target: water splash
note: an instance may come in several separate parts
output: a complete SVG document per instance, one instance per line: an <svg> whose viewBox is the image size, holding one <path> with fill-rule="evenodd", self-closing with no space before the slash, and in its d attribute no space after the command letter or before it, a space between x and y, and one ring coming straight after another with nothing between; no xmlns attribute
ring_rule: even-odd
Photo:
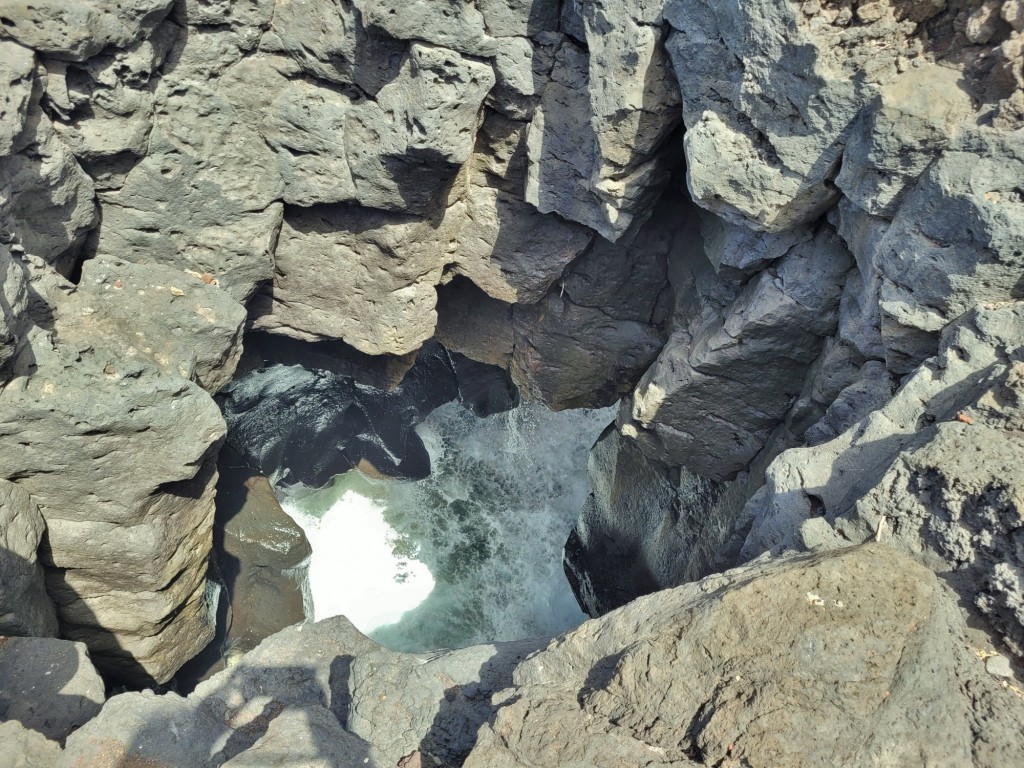
<svg viewBox="0 0 1024 768"><path fill-rule="evenodd" d="M614 410L553 412L529 402L507 413L479 419L453 402L438 409L416 429L431 455L432 476L416 482L378 482L348 472L322 491L285 501L285 506L307 530L313 549L310 579L316 618L342 613L377 641L398 650L416 651L556 633L573 627L584 619L560 566L562 547L590 490L585 465L590 446L614 415Z"/></svg>

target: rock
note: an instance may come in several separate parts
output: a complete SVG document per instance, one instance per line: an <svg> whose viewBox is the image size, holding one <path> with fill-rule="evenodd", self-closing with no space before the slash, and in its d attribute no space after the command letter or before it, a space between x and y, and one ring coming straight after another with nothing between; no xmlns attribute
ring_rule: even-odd
<svg viewBox="0 0 1024 768"><path fill-rule="evenodd" d="M94 184L78 164L73 154L57 136L52 122L42 109L39 102L40 94L37 88L24 119L21 132L13 139L13 154L7 157L0 156L0 219L14 232L25 249L53 264L65 274L69 274L76 264L78 253L88 234L98 221Z"/></svg>
<svg viewBox="0 0 1024 768"><path fill-rule="evenodd" d="M353 0L367 27L379 29L388 36L402 40L421 40L465 54L486 58L495 55L497 43L485 30L484 16L475 4L467 4L452 0L443 0L439 3L417 0L406 2L402 0Z"/></svg>
<svg viewBox="0 0 1024 768"><path fill-rule="evenodd" d="M48 739L39 732L25 728L15 721L0 722L0 743L4 744L5 758L10 768L33 768L53 765L59 757L62 747L56 742Z"/></svg>
<svg viewBox="0 0 1024 768"><path fill-rule="evenodd" d="M58 0L37 0L30 5L14 0L1 0L0 15L4 20L0 28L0 37L13 39L25 46L61 59L80 61L87 59L108 46L125 47L148 33L167 15L174 0L89 0L70 6Z"/></svg>
<svg viewBox="0 0 1024 768"><path fill-rule="evenodd" d="M348 730L378 748L382 765L397 765L407 756L420 751L427 765L459 765L474 748L480 728L494 715L492 696L513 682L514 669L524 658L544 646L537 638L437 653L425 658L395 652L380 648L359 654L351 663L348 684L351 702L343 723Z"/></svg>
<svg viewBox="0 0 1024 768"><path fill-rule="evenodd" d="M544 213L554 212L592 228L610 241L618 241L634 222L643 223L668 177L668 160L656 154L678 123L676 85L660 45L663 31L633 18L625 10L603 3L585 5L586 32L589 52L566 40L558 50L553 71L528 133L529 171L524 198Z"/></svg>
<svg viewBox="0 0 1024 768"><path fill-rule="evenodd" d="M701 761L742 761L752 766L830 762L838 757L846 765L866 766L880 760L913 763L922 759L970 763L973 737L965 700L948 694L957 686L951 632L935 577L925 568L883 546L871 545L815 557L756 565L647 597L569 633L516 667L513 686L496 696L497 713L484 727L465 764L469 768L540 764L620 766L684 765L700 754ZM679 669L687 669L686 685L679 685Z"/></svg>
<svg viewBox="0 0 1024 768"><path fill-rule="evenodd" d="M1012 678L1014 675L1009 660L1005 656L995 655L985 659L985 668L988 673L995 676L1000 677Z"/></svg>
<svg viewBox="0 0 1024 768"><path fill-rule="evenodd" d="M844 150L842 166L835 182L849 200L872 215L893 217L909 186L914 184L935 156L955 141L958 125L973 113L972 96L959 85L963 73L954 68L936 65L922 65L908 70L880 89L874 103L865 109L854 128Z"/></svg>
<svg viewBox="0 0 1024 768"><path fill-rule="evenodd" d="M151 36L123 50L109 50L80 65L72 65L66 62L47 62L46 91L54 113L54 129L101 190L116 189L124 183L124 176L147 154L154 120L154 80L171 49L179 30L173 23L165 22L155 29Z"/></svg>
<svg viewBox="0 0 1024 768"><path fill-rule="evenodd" d="M273 254L283 215L283 186L274 153L257 130L278 88L285 82L268 60L259 57L238 62L241 53L227 31L193 31L177 39L169 60L174 67L161 79L154 97L155 119L146 156L127 174L121 187L100 194L105 218L97 246L99 254L134 262L154 262L215 277L222 288L239 301L246 301L259 285L273 277Z"/></svg>
<svg viewBox="0 0 1024 768"><path fill-rule="evenodd" d="M491 68L444 49L414 43L393 80L381 88L374 102L313 83L298 80L282 87L259 131L276 151L286 203L308 206L324 203L348 202L405 213L424 213L472 152L473 138L484 97L495 81Z"/></svg>
<svg viewBox="0 0 1024 768"><path fill-rule="evenodd" d="M185 272L155 264L136 264L100 256L85 263L78 291L87 304L88 317L113 348L122 348L124 356L147 359L163 370L194 381L212 394L218 391L230 381L242 352L242 332L246 314L243 306L213 285L217 281L211 275Z"/></svg>
<svg viewBox="0 0 1024 768"><path fill-rule="evenodd" d="M0 295L3 299L0 303L0 385L5 384L9 377L9 368L19 352L23 337L30 322L27 316L28 300L28 282L21 260L12 254L9 246L0 240Z"/></svg>
<svg viewBox="0 0 1024 768"><path fill-rule="evenodd" d="M219 671L271 635L305 619L302 583L306 578L311 548L303 531L282 508L268 479L245 465L243 457L227 446L218 457L217 507L214 529L212 572L225 593L221 596L215 637L202 653L183 667L176 676L179 685L190 691L200 681Z"/></svg>
<svg viewBox="0 0 1024 768"><path fill-rule="evenodd" d="M940 331L976 304L1010 301L1024 297L1021 275L1024 265L1024 200L1017 186L1024 169L1024 138L1011 136L976 151L948 152L934 162L906 198L892 224L878 244L875 258L883 277L880 299L883 338L889 369L906 374L935 351ZM922 340L909 350L902 342L908 331Z"/></svg>
<svg viewBox="0 0 1024 768"><path fill-rule="evenodd" d="M320 81L342 85L353 84L373 96L396 75L407 45L403 42L366 30L361 15L351 0L323 3L306 1L281 4L269 2L267 16L268 27L258 43L261 50L287 56L294 61L296 70Z"/></svg>
<svg viewBox="0 0 1024 768"><path fill-rule="evenodd" d="M0 43L0 81L3 85L3 94L0 98L0 158L6 157L15 151L15 142L22 131L29 108L35 77L35 58L32 51L9 41L3 40Z"/></svg>
<svg viewBox="0 0 1024 768"><path fill-rule="evenodd" d="M92 664L84 644L49 638L0 638L0 719L20 722L25 727L63 745L66 738L98 713L105 699L105 685Z"/></svg>
<svg viewBox="0 0 1024 768"><path fill-rule="evenodd" d="M97 716L69 737L63 753L55 764L55 768L98 768L111 765L144 765L148 768L204 768L223 764L223 758L212 759L222 750L233 734L231 727L203 709L192 706L184 699L174 694L157 695L150 691L125 693L111 697Z"/></svg>
<svg viewBox="0 0 1024 768"><path fill-rule="evenodd" d="M422 220L358 208L297 210L283 226L275 259L276 276L272 290L258 298L253 305L253 327L306 340L335 337L368 354L403 354L417 350L434 333L436 294L434 288L450 255L452 232L444 222L439 230ZM307 257L312 251L323 255L315 263Z"/></svg>
<svg viewBox="0 0 1024 768"><path fill-rule="evenodd" d="M458 235L458 249L454 255L456 272L469 278L493 298L509 303L531 304L539 301L570 264L588 250L595 236L584 228L553 215L541 215L533 207L498 190L485 186L471 185L466 208L466 217Z"/></svg>
<svg viewBox="0 0 1024 768"><path fill-rule="evenodd" d="M1019 489L1014 469L1024 449L1016 435L1021 420L1020 389L1024 373L1014 351L1022 329L1023 306L1019 303L995 309L976 309L945 332L939 356L920 367L885 406L863 418L834 440L812 448L787 450L768 469L766 486L748 505L755 522L744 549L747 557L768 549L833 547L874 538L882 516L887 519L885 540L917 556L949 580L967 605L973 605L1018 655L1024 647L1024 619L1019 581L1012 575L1021 568L1019 555L1014 553L1011 542L1020 517Z"/></svg>
<svg viewBox="0 0 1024 768"><path fill-rule="evenodd" d="M225 763L226 768L328 768L332 766L378 765L382 764L370 745L343 729L334 715L325 707L289 708L271 721L265 734L249 749Z"/></svg>
<svg viewBox="0 0 1024 768"><path fill-rule="evenodd" d="M668 466L686 466L690 471L717 481L733 479L763 447L799 393L811 362L818 356L823 338L834 331L841 288L850 264L850 256L836 234L827 227L817 232L813 240L793 246L785 257L751 279L721 315L697 317L688 328L678 329L635 390L628 428L646 454Z"/></svg>
<svg viewBox="0 0 1024 768"><path fill-rule="evenodd" d="M630 320L616 320L599 309L579 306L553 289L541 302L535 305L516 305L513 311L515 343L510 370L513 380L526 398L541 401L554 410L582 407L602 407L612 404L629 391L660 350L663 343L659 330L650 325Z"/></svg>
<svg viewBox="0 0 1024 768"><path fill-rule="evenodd" d="M706 2L690 3L677 0L666 5L664 16L674 30L666 42L682 93L688 180L695 202L731 221L774 233L815 219L836 201L831 179L836 174L848 130L862 108L895 76L898 57L918 55L924 44L917 33L917 23L943 10L944 3L924 3L907 10L899 4L879 3L877 14L861 13L860 23L854 27L849 8L831 5L804 13L798 3L757 2L737 8Z"/></svg>
<svg viewBox="0 0 1024 768"><path fill-rule="evenodd" d="M393 391L383 392L359 385L350 378L320 370L276 366L249 375L229 387L223 409L230 426L229 443L250 465L284 486L302 483L313 488L323 487L334 476L348 471L365 459L380 472L391 477L421 478L430 473L429 455L413 428L435 408L460 396L453 362L443 348L431 343L420 352L416 363Z"/></svg>
<svg viewBox="0 0 1024 768"><path fill-rule="evenodd" d="M15 379L0 391L0 434L19 448L0 451L0 477L11 479L32 497L47 523L47 545L43 552L48 592L56 602L64 636L87 643L99 668L118 677L143 682L168 679L179 666L209 640L211 628L205 602L205 574L212 522L216 454L224 434L224 421L209 395L177 374L124 353L128 340L111 333L113 344L104 342L109 317L92 309L87 290L76 292L39 262L33 268L33 327L14 366Z"/></svg>
<svg viewBox="0 0 1024 768"><path fill-rule="evenodd" d="M459 352L474 360L508 369L510 365L515 344L512 322L513 305L492 298L481 290L473 283L463 278L456 278L450 284L438 287L438 319L435 334L437 340L448 349Z"/></svg>
<svg viewBox="0 0 1024 768"><path fill-rule="evenodd" d="M684 573L691 569L702 524L711 524L713 510L723 487L719 484L679 470L660 466L648 459L631 439L624 438L613 425L602 436L591 451L588 461L588 471L593 489L565 546L564 563L566 574L581 606L589 615L597 617L651 592L682 583Z"/></svg>
<svg viewBox="0 0 1024 768"><path fill-rule="evenodd" d="M45 522L29 496L11 482L0 479L0 592L0 635L27 635L45 637L58 635L58 625L52 601L46 592L43 569L36 559L41 541L45 533Z"/></svg>

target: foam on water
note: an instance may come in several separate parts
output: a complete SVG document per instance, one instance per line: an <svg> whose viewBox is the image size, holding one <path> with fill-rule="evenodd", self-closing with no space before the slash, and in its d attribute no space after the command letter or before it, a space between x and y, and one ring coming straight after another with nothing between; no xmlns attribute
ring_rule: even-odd
<svg viewBox="0 0 1024 768"><path fill-rule="evenodd" d="M614 415L614 410L555 412L527 403L512 411L481 420L453 402L436 410L416 429L431 455L432 476L417 482L371 481L351 471L323 490L285 500L284 506L306 531L313 549L309 583L316 620L341 613L380 643L399 650L416 651L556 633L571 628L584 619L565 578L561 563L561 550L590 489L585 466L589 448Z"/></svg>

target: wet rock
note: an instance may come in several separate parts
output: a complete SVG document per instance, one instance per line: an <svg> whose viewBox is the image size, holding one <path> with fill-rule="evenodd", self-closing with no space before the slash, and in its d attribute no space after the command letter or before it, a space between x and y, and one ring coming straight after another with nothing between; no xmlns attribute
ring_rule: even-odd
<svg viewBox="0 0 1024 768"><path fill-rule="evenodd" d="M38 550L45 531L45 523L32 499L15 485L5 480L0 480L0 586L0 635L57 636L58 628L53 602L45 591L44 571L38 561Z"/></svg>
<svg viewBox="0 0 1024 768"><path fill-rule="evenodd" d="M180 687L191 690L197 682L219 671L271 635L305 619L304 598L301 583L305 579L311 548L302 530L282 508L268 479L245 465L243 458L227 446L218 457L217 505L213 541L213 571L216 581L224 590L218 606L217 630L213 640L202 653L183 667L175 677Z"/></svg>
<svg viewBox="0 0 1024 768"><path fill-rule="evenodd" d="M100 710L105 699L105 685L92 664L84 644L49 638L27 638L0 638L0 719L19 722L23 726L63 745L68 736L95 716Z"/></svg>

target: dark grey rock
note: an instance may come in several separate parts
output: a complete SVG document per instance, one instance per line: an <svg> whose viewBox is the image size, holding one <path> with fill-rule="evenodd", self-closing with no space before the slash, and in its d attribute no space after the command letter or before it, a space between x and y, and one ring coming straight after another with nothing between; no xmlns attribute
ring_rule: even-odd
<svg viewBox="0 0 1024 768"><path fill-rule="evenodd" d="M97 715L105 700L105 685L93 666L84 644L49 638L27 637L23 638L0 638L0 720L18 721L25 728L35 731L60 744L77 729Z"/></svg>

